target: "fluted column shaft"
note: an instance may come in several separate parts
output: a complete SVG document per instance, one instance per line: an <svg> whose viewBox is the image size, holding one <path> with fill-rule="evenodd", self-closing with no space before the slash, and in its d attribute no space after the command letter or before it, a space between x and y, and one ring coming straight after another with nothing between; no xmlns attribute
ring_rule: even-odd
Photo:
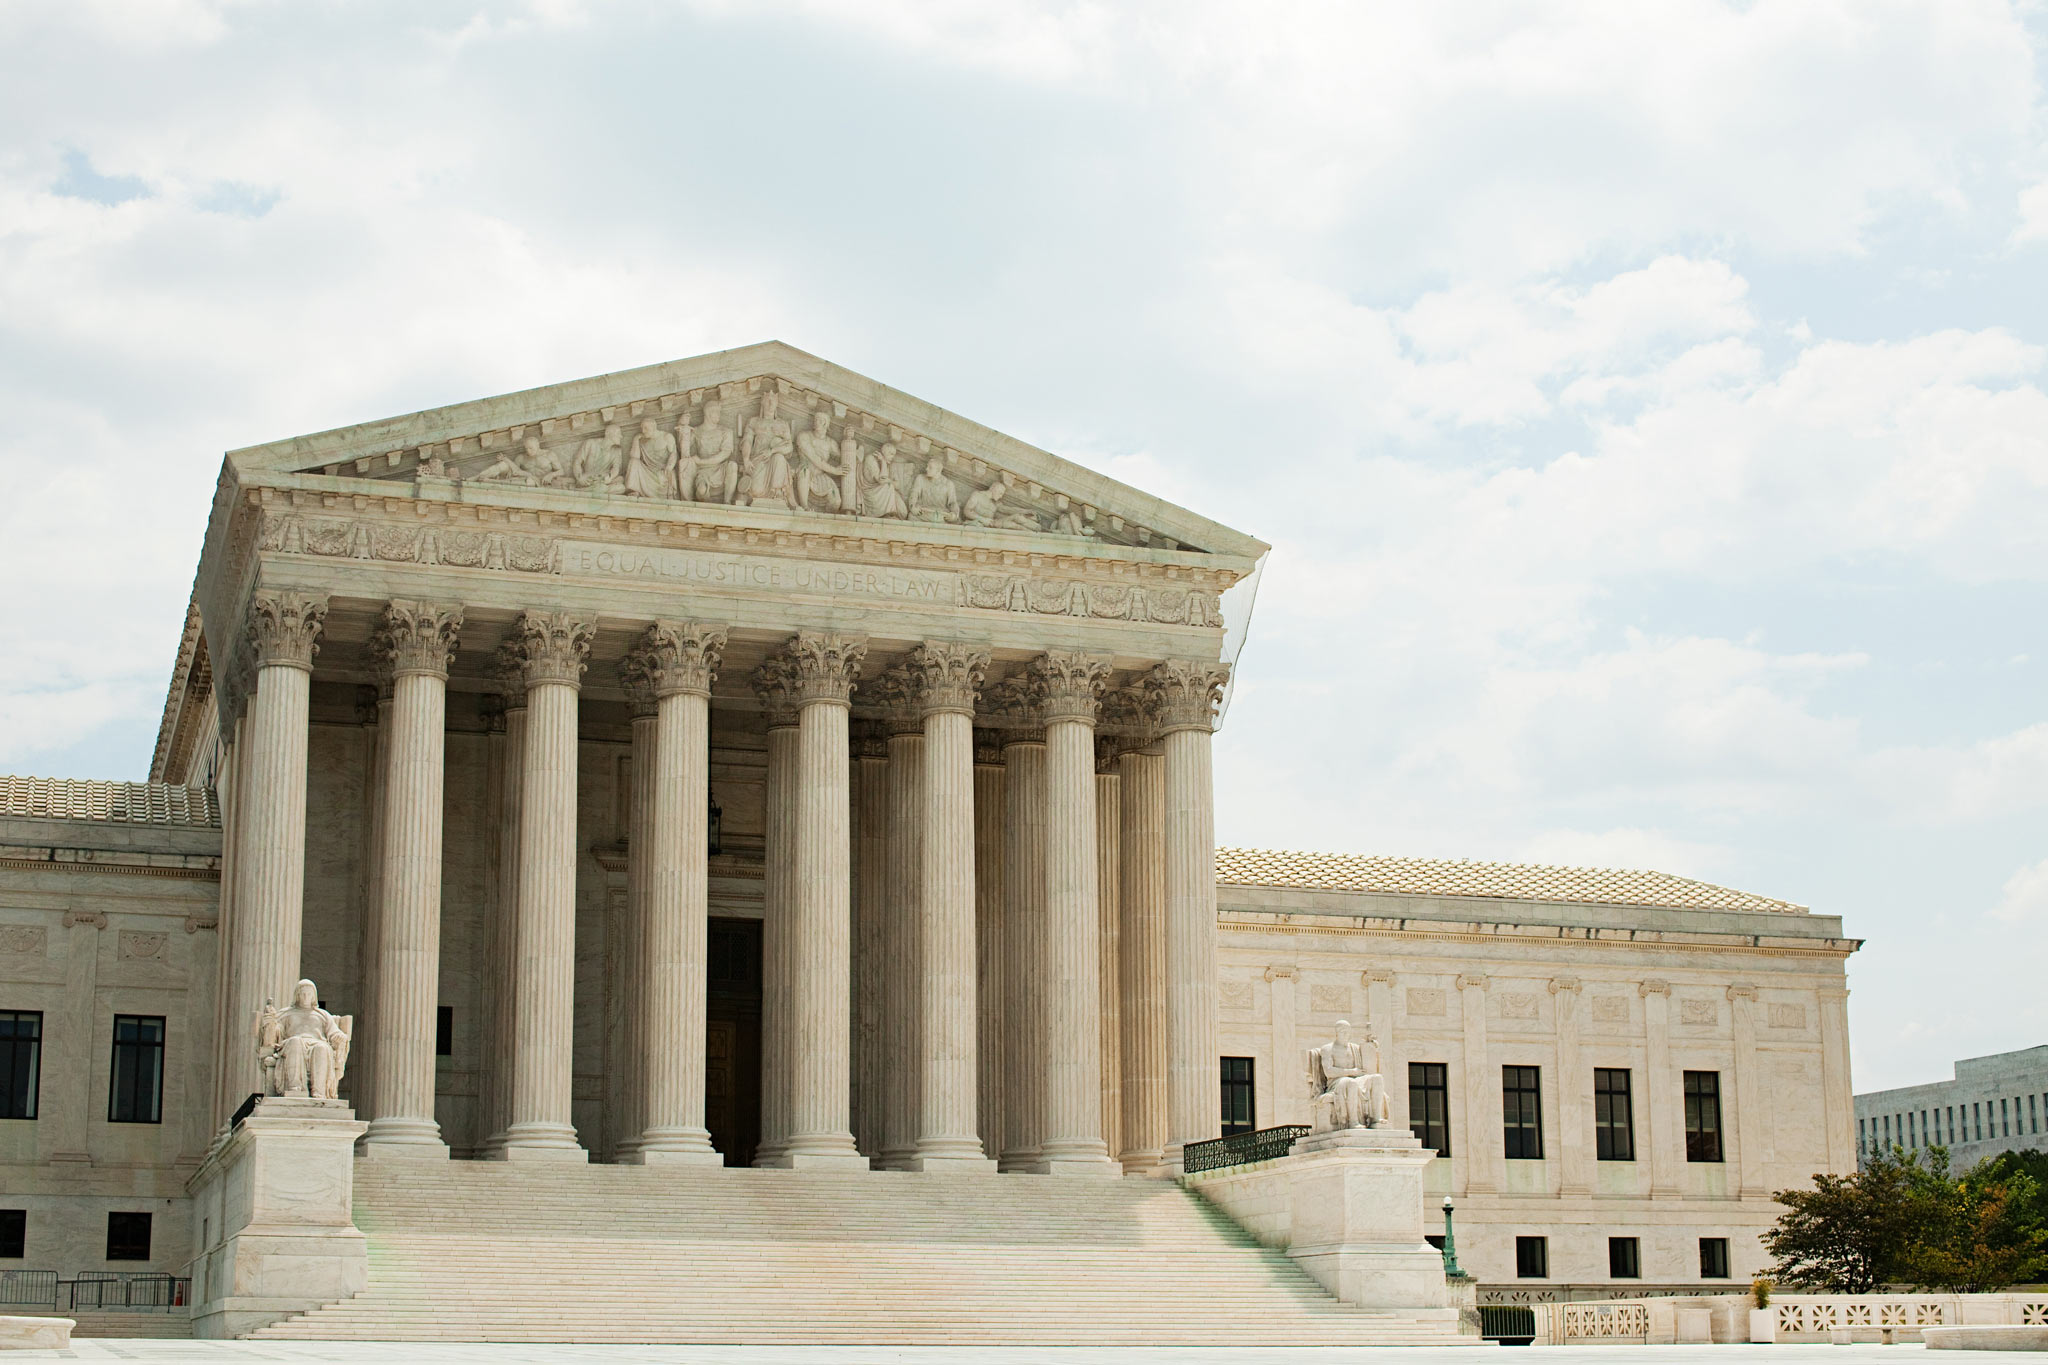
<svg viewBox="0 0 2048 1365"><path fill-rule="evenodd" d="M1211 732L1205 727L1170 731L1164 738L1165 794L1168 1097L1169 1135L1161 1165L1177 1173L1185 1144L1217 1137L1221 1131L1217 1001L1217 941Z"/></svg>
<svg viewBox="0 0 2048 1365"><path fill-rule="evenodd" d="M709 722L710 688L726 636L722 628L658 621L636 655L658 700L657 733L653 744L642 969L639 996L640 1088L645 1126L630 1161L722 1165L705 1125L705 1063L707 1034Z"/></svg>
<svg viewBox="0 0 2048 1365"><path fill-rule="evenodd" d="M246 721L240 718L223 724L230 740L223 764L223 852L217 940L218 967L216 975L212 1126L223 1125L246 1096L232 1094L237 1080L227 1024L235 991L234 933L238 910L236 883L243 865L241 832L246 791L247 756Z"/></svg>
<svg viewBox="0 0 2048 1365"><path fill-rule="evenodd" d="M373 1113L365 1140L365 1155L448 1156L434 1116L436 1013L438 996L445 731L445 675L419 670L396 675L386 776L385 821L376 996L371 1028L379 1040Z"/></svg>
<svg viewBox="0 0 2048 1365"><path fill-rule="evenodd" d="M1119 757L1121 871L1119 948L1122 1121L1123 1148L1120 1157L1127 1172L1148 1173L1158 1169L1167 1137L1166 1082L1166 901L1164 823L1164 759L1158 752L1126 752Z"/></svg>
<svg viewBox="0 0 2048 1365"><path fill-rule="evenodd" d="M796 859L798 736L795 711L770 711L766 742L766 782L763 945L763 1017L761 1087L761 1140L754 1159L754 1165L771 1165L779 1161L787 1145L793 1113L793 971Z"/></svg>
<svg viewBox="0 0 2048 1365"><path fill-rule="evenodd" d="M978 1128L985 1153L1000 1153L1004 1146L1003 1001L1004 997L1003 802L1004 775L999 747L978 746L973 776L974 790L976 905L976 945L978 988Z"/></svg>
<svg viewBox="0 0 2048 1365"><path fill-rule="evenodd" d="M498 888L485 933L485 997L483 1041L482 1128L486 1135L480 1154L494 1157L503 1147L512 1119L512 1062L517 1050L517 929L519 894L521 807L527 712L523 680L507 687L499 801Z"/></svg>
<svg viewBox="0 0 2048 1365"><path fill-rule="evenodd" d="M927 644L914 652L911 666L921 683L924 732L919 938L919 1112L913 1165L915 1169L992 1173L996 1164L985 1156L978 1132L976 1081L978 1072L974 771L972 716L976 690L989 660L988 652L949 643Z"/></svg>
<svg viewBox="0 0 2048 1365"><path fill-rule="evenodd" d="M1004 920L1005 1027L1003 1037L1005 1084L1004 1134L1000 1162L1002 1170L1028 1170L1040 1160L1044 1126L1046 1017L1043 972L1045 936L1045 833L1046 746L1040 734L1014 731L1005 741Z"/></svg>
<svg viewBox="0 0 2048 1365"><path fill-rule="evenodd" d="M1100 1126L1107 1154L1114 1160L1122 1149L1121 1095L1121 1036L1120 927L1121 853L1120 777L1113 758L1098 761L1095 788L1097 867L1100 1095Z"/></svg>
<svg viewBox="0 0 2048 1365"><path fill-rule="evenodd" d="M1045 1124L1038 1169L1052 1173L1117 1174L1121 1169L1109 1160L1101 1133L1100 962L1094 723L1096 696L1108 662L1055 650L1033 663L1046 682L1045 978L1048 985Z"/></svg>
<svg viewBox="0 0 2048 1365"><path fill-rule="evenodd" d="M889 800L889 760L881 741L871 733L855 742L856 869L854 979L855 1007L856 1145L870 1159L881 1156L885 1131L886 1096L892 1071L883 945L892 893L892 870L888 860Z"/></svg>
<svg viewBox="0 0 2048 1365"><path fill-rule="evenodd" d="M385 808L390 787L389 772L392 750L393 680L385 675L376 687L377 698L367 747L364 800L366 808L360 970L358 1006L364 1027L352 1042L348 1064L348 1079L359 1119L373 1120L379 1112L375 1073L382 1036L379 997L382 973L380 958L384 912Z"/></svg>
<svg viewBox="0 0 2048 1365"><path fill-rule="evenodd" d="M906 1168L915 1151L919 1114L919 1093L922 1053L918 1035L922 1024L919 917L921 910L925 820L926 740L921 730L897 729L888 737L888 893L881 930L883 990L883 1047L886 1060L880 1165L894 1169Z"/></svg>
<svg viewBox="0 0 2048 1365"><path fill-rule="evenodd" d="M631 1164L648 1122L648 1037L645 1030L650 972L648 936L650 865L655 832L655 790L657 783L659 723L655 701L641 668L622 665L621 674L631 718L629 808L627 822L627 883L623 940L623 1070L627 1080L620 1098L620 1137L612 1152L614 1161Z"/></svg>
<svg viewBox="0 0 2048 1365"><path fill-rule="evenodd" d="M850 891L848 701L866 643L837 636L800 634L790 647L799 682L798 781L793 989L795 994L794 1089L789 1139L779 1164L795 1168L866 1168L850 1133L849 1081Z"/></svg>
<svg viewBox="0 0 2048 1365"><path fill-rule="evenodd" d="M527 613L519 622L526 667L528 717L521 786L520 860L515 998L517 1002L513 1075L513 1120L499 1154L504 1160L588 1160L572 1123L578 709L581 672L593 628L564 614Z"/></svg>
<svg viewBox="0 0 2048 1365"><path fill-rule="evenodd" d="M242 866L237 881L230 1028L246 1039L265 1003L287 1004L298 977L301 952L305 858L309 697L312 662L327 600L296 593L259 590L251 601L251 629L257 662L255 692L249 703L244 738L249 747L245 802L238 820L238 850ZM229 1047L235 1080L227 1094L244 1096L264 1088L254 1046Z"/></svg>

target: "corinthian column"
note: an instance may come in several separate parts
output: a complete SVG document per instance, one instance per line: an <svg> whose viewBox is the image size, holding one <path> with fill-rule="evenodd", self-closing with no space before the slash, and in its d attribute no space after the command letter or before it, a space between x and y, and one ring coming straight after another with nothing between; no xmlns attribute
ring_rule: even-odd
<svg viewBox="0 0 2048 1365"><path fill-rule="evenodd" d="M1007 679L989 692L990 707L1010 728L1003 730L1003 1011L1004 1114L999 1166L1002 1171L1029 1171L1041 1158L1044 1122L1046 1020L1044 980L1046 863L1045 834L1046 748L1042 717L1042 684L1027 675Z"/></svg>
<svg viewBox="0 0 2048 1365"><path fill-rule="evenodd" d="M798 682L799 715L794 960L795 1027L791 1059L794 1090L788 1143L777 1164L794 1169L866 1169L850 1132L849 1073L850 882L848 736L849 702L867 646L862 638L803 632L790 643L789 654Z"/></svg>
<svg viewBox="0 0 2048 1365"><path fill-rule="evenodd" d="M1004 1030L1003 919L1003 799L1004 777L1000 739L993 731L975 731L974 781L976 940L978 987L978 1128L985 1153L1000 1153L1003 1149L1004 1079L1002 1051Z"/></svg>
<svg viewBox="0 0 2048 1365"><path fill-rule="evenodd" d="M657 774L658 702L645 652L636 648L620 661L617 672L630 720L630 802L627 820L627 881L623 939L623 1011L619 1139L613 1144L613 1161L631 1163L647 1124L646 1079L643 1068L647 1042L642 1029L646 1016L646 968L650 862L654 833L654 805Z"/></svg>
<svg viewBox="0 0 2048 1365"><path fill-rule="evenodd" d="M764 795L763 992L760 1141L751 1164L761 1166L777 1165L786 1150L793 1109L793 972L796 857L798 746L798 681L789 657L777 655L756 669L750 681L763 706L766 728L766 766Z"/></svg>
<svg viewBox="0 0 2048 1365"><path fill-rule="evenodd" d="M386 659L393 687L389 732L384 737L380 895L377 910L377 986L370 1032L378 1039L373 1113L365 1140L364 1156L448 1157L435 1115L435 1052L439 970L446 694L447 673L464 617L460 607L394 599L387 607L372 647Z"/></svg>
<svg viewBox="0 0 2048 1365"><path fill-rule="evenodd" d="M1067 651L1049 651L1031 664L1044 686L1046 731L1045 950L1042 969L1048 987L1045 1128L1037 1171L1056 1174L1117 1175L1122 1169L1108 1158L1101 1124L1100 976L1094 725L1099 695L1109 671L1108 659Z"/></svg>
<svg viewBox="0 0 2048 1365"><path fill-rule="evenodd" d="M1125 751L1119 758L1119 779L1121 864L1119 966L1122 999L1120 1010L1123 1164L1127 1173L1154 1173L1159 1169L1168 1129L1166 1102L1166 902L1164 826L1164 758L1156 748Z"/></svg>
<svg viewBox="0 0 2048 1365"><path fill-rule="evenodd" d="M257 672L241 740L249 748L245 777L246 796L238 806L236 891L227 1018L231 1035L246 1038L265 1002L285 1003L300 973L304 887L309 693L312 662L327 609L327 597L261 588L252 595L248 632ZM263 1089L254 1047L228 1047L233 1078L228 1097L244 1096Z"/></svg>
<svg viewBox="0 0 2048 1365"><path fill-rule="evenodd" d="M991 1173L997 1164L986 1157L978 1134L976 1083L978 1074L974 774L972 720L976 693L989 662L989 651L959 644L927 642L912 653L911 668L918 681L924 729L924 758L919 933L919 1107L912 1169Z"/></svg>
<svg viewBox="0 0 2048 1365"><path fill-rule="evenodd" d="M1161 1167L1178 1175L1184 1145L1220 1135L1220 1094L1216 984L1218 979L1211 738L1215 706L1229 670L1221 664L1170 659L1146 676L1163 736L1165 779L1164 814L1167 982L1168 1140Z"/></svg>
<svg viewBox="0 0 2048 1365"><path fill-rule="evenodd" d="M502 1150L512 1119L512 1064L517 1048L517 921L519 894L521 804L527 713L524 669L514 645L501 646L496 661L500 690L504 698L504 739L498 807L497 890L485 935L485 997L483 1020L482 1130L486 1135L478 1154L494 1159Z"/></svg>
<svg viewBox="0 0 2048 1365"><path fill-rule="evenodd" d="M880 702L888 755L886 840L887 892L882 902L880 923L883 1069L878 1167L907 1170L915 1154L919 1120L922 1056L921 957L923 944L918 927L923 895L926 775L924 723L917 706L918 684L908 669L891 669L875 680L868 700Z"/></svg>
<svg viewBox="0 0 2048 1365"><path fill-rule="evenodd" d="M528 713L521 784L520 861L515 999L517 1004L511 1126L497 1155L504 1160L588 1160L573 1128L571 1108L575 926L578 707L581 677L595 627L568 613L526 612L515 626L527 691Z"/></svg>
<svg viewBox="0 0 2048 1365"><path fill-rule="evenodd" d="M855 1131L857 1148L872 1159L882 1153L889 1074L893 1071L887 1023L889 1004L884 977L884 933L891 901L892 871L888 861L888 831L890 826L888 741L878 721L855 722L851 742L854 772L855 840L855 929L854 962Z"/></svg>
<svg viewBox="0 0 2048 1365"><path fill-rule="evenodd" d="M1095 789L1097 856L1098 939L1100 1106L1101 1129L1108 1156L1114 1161L1122 1149L1121 1096L1121 995L1119 962L1120 934L1121 844L1119 753L1121 746L1116 739L1098 738Z"/></svg>
<svg viewBox="0 0 2048 1365"><path fill-rule="evenodd" d="M722 1165L705 1126L706 988L708 957L708 718L710 690L727 637L724 627L658 622L649 628L639 654L659 706L640 984L638 1087L646 1126L629 1161Z"/></svg>

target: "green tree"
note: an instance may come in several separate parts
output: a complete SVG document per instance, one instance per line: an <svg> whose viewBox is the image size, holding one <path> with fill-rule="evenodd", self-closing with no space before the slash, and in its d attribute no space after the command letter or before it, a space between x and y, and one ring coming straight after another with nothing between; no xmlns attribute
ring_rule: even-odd
<svg viewBox="0 0 2048 1365"><path fill-rule="evenodd" d="M1785 1287L1819 1292L1867 1293L1899 1277L1912 1242L1919 1195L1910 1163L1895 1150L1874 1156L1863 1168L1849 1175L1817 1174L1811 1190L1787 1189L1773 1196L1787 1210L1761 1239L1773 1259L1770 1276Z"/></svg>

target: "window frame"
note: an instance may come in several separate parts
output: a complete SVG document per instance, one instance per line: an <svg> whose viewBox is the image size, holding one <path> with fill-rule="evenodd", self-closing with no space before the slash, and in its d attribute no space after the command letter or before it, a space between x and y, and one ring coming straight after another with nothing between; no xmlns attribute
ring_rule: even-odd
<svg viewBox="0 0 2048 1365"><path fill-rule="evenodd" d="M1544 1160L1540 1066L1502 1065L1503 1152L1507 1160Z"/></svg>
<svg viewBox="0 0 2048 1365"><path fill-rule="evenodd" d="M1634 1162L1632 1076L1630 1068L1596 1068L1594 1072L1594 1111L1597 1161ZM1619 1077L1619 1090L1613 1088L1613 1077ZM1620 1111L1619 1119L1614 1116L1617 1100Z"/></svg>
<svg viewBox="0 0 2048 1365"><path fill-rule="evenodd" d="M1257 1130L1255 1058L1247 1056L1220 1056L1219 1061L1219 1095L1222 1113L1221 1136L1229 1136ZM1243 1122L1234 1119L1233 1096L1242 1100ZM1233 1075L1233 1064L1241 1065L1242 1075Z"/></svg>
<svg viewBox="0 0 2048 1365"><path fill-rule="evenodd" d="M1449 1102L1448 1063L1413 1061L1409 1063L1409 1105L1410 1127L1425 1149L1433 1149L1438 1156L1448 1158L1453 1152Z"/></svg>
<svg viewBox="0 0 2048 1365"><path fill-rule="evenodd" d="M1642 1279L1640 1238L1609 1236L1608 1241L1608 1278L1638 1280Z"/></svg>
<svg viewBox="0 0 2048 1365"><path fill-rule="evenodd" d="M167 1017L160 1015L116 1014L113 1021L107 1122L129 1124L161 1124L167 1040ZM124 1023L155 1026L155 1038L121 1038ZM137 1101L147 1098L148 1116L136 1116ZM149 1079L146 1096L138 1090L138 1081L145 1076ZM124 1052L137 1059L124 1067ZM124 1099L130 1112L124 1115Z"/></svg>
<svg viewBox="0 0 2048 1365"><path fill-rule="evenodd" d="M113 1210L108 1212L107 1233L105 1256L106 1261L148 1261L152 1259L153 1243L153 1214L148 1211ZM140 1219L141 1239L139 1243L131 1241L116 1243L117 1220L133 1220ZM127 1227L134 1228L137 1224L129 1223ZM139 1255L135 1250L138 1245L140 1249Z"/></svg>
<svg viewBox="0 0 2048 1365"><path fill-rule="evenodd" d="M0 1056L5 1058L4 1065L0 1065L0 1121L34 1121L38 1118L42 1052L44 1037L44 1012L39 1010L0 1010L0 1019L12 1029L32 1019L33 1037L18 1037L11 1032L0 1040ZM18 1086L24 1096L23 1113L10 1113ZM17 1073L25 1068L25 1085Z"/></svg>
<svg viewBox="0 0 2048 1365"><path fill-rule="evenodd" d="M0 1208L0 1260L16 1260L25 1259L27 1210L23 1208Z"/></svg>
<svg viewBox="0 0 2048 1365"><path fill-rule="evenodd" d="M1704 1280L1721 1279L1730 1279L1729 1239L1725 1237L1703 1237L1699 1240L1699 1256L1700 1278ZM1716 1248L1718 1272L1710 1268L1709 1247Z"/></svg>
<svg viewBox="0 0 2048 1365"><path fill-rule="evenodd" d="M1515 1239L1516 1247L1516 1278L1521 1279L1548 1279L1547 1237L1542 1235L1517 1235ZM1528 1267L1533 1260L1536 1268L1532 1271Z"/></svg>
<svg viewBox="0 0 2048 1365"><path fill-rule="evenodd" d="M1685 1144L1687 1162L1693 1164L1724 1164L1726 1158L1719 1072L1686 1070L1682 1075L1682 1093L1684 1098Z"/></svg>

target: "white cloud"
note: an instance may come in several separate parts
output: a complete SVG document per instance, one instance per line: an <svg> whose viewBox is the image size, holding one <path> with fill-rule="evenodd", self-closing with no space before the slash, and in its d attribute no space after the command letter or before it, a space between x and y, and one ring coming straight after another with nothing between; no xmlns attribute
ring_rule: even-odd
<svg viewBox="0 0 2048 1365"><path fill-rule="evenodd" d="M1999 902L1991 911L1993 918L2007 923L2029 926L2048 924L2048 859L2018 869L2004 884Z"/></svg>

